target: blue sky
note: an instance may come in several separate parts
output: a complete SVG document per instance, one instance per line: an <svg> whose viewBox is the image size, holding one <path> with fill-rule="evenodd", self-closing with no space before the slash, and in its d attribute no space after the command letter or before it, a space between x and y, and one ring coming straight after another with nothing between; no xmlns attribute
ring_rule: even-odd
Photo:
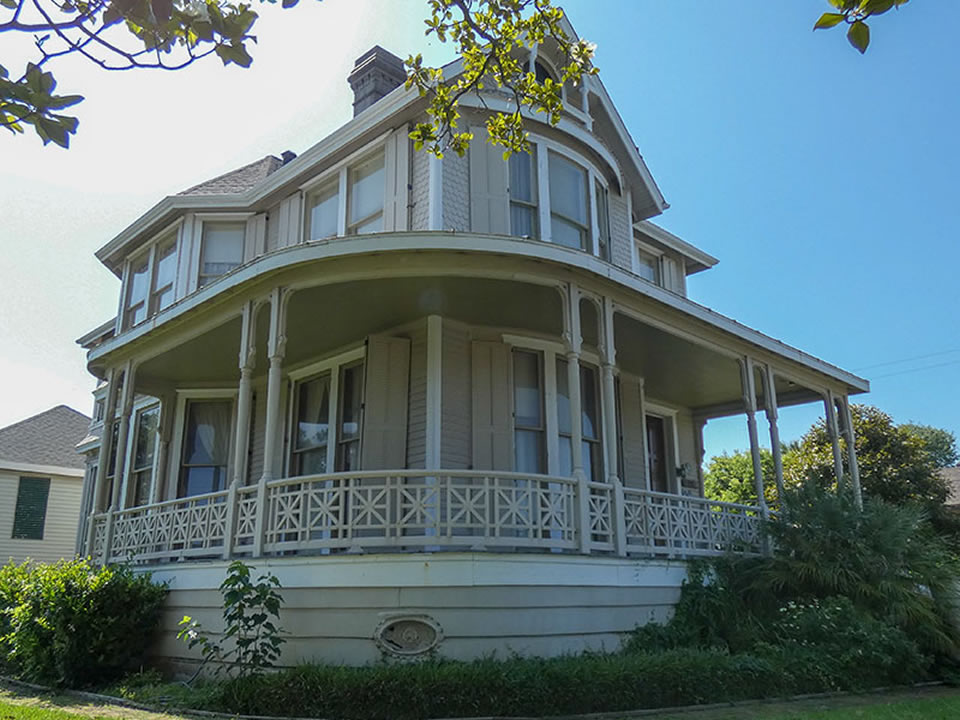
<svg viewBox="0 0 960 720"><path fill-rule="evenodd" d="M873 44L864 58L847 45L841 30L810 31L827 2L816 0L678 3L674 0L582 0L563 3L579 34L597 43L601 76L672 208L656 222L721 259L717 267L690 280L691 297L707 306L873 381L873 392L864 399L891 413L897 421L927 422L960 433L960 323L957 300L960 140L960 52L946 28L960 27L960 3L912 3L873 22ZM433 63L450 59L446 47L422 41L423 0L325 0L286 11L264 6L251 70L224 69L214 60L174 74L108 74L72 60L57 66L63 92L83 92L80 133L71 151L42 147L36 138L0 135L0 386L0 426L63 402L89 413L91 380L73 339L115 314L119 283L93 259L93 252L163 196L272 152L302 151L350 118L350 97L345 78L355 58L376 42L401 55L420 48ZM708 425L708 454L746 445L745 425L741 419ZM782 436L796 438L818 414L809 406L783 413Z"/></svg>

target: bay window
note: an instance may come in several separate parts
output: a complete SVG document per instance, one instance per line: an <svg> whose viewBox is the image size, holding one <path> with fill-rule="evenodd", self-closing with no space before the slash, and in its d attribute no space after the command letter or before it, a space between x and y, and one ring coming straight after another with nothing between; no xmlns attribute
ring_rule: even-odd
<svg viewBox="0 0 960 720"><path fill-rule="evenodd" d="M536 147L532 145L529 153L513 153L509 160L510 229L510 234L519 237L538 238L538 200Z"/></svg>
<svg viewBox="0 0 960 720"><path fill-rule="evenodd" d="M587 171L558 153L549 152L550 217L552 242L576 249L591 250L589 201L587 193Z"/></svg>
<svg viewBox="0 0 960 720"><path fill-rule="evenodd" d="M227 470L231 432L232 404L230 400L219 399L215 400L187 400L178 491L178 498L220 491L227 487Z"/></svg>
<svg viewBox="0 0 960 720"><path fill-rule="evenodd" d="M241 265L243 261L246 222L204 221L202 226L200 264L197 287L202 287Z"/></svg>
<svg viewBox="0 0 960 720"><path fill-rule="evenodd" d="M131 328L143 322L149 317L172 304L174 300L174 289L177 272L177 237L168 235L129 262L125 283L122 326L124 330Z"/></svg>
<svg viewBox="0 0 960 720"><path fill-rule="evenodd" d="M362 407L364 387L364 364L362 359L355 359L356 352L324 364L325 370L297 382L294 389L295 406L294 413L295 423L290 462L291 476L311 475L358 470L360 465L360 444L362 428Z"/></svg>
<svg viewBox="0 0 960 720"><path fill-rule="evenodd" d="M340 236L381 232L384 227L384 212L386 187L385 154L382 149L358 162L347 163L306 187L305 236L310 242Z"/></svg>

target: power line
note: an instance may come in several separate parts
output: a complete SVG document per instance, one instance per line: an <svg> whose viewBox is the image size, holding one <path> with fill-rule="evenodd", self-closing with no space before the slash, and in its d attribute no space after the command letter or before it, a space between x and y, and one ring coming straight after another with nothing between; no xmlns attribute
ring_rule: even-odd
<svg viewBox="0 0 960 720"><path fill-rule="evenodd" d="M889 366L917 360L940 356L958 352L960 352L960 348L956 348L958 349L946 350L898 360L890 361L854 368L853 371L859 371L874 368Z"/></svg>
<svg viewBox="0 0 960 720"><path fill-rule="evenodd" d="M960 359L951 361L917 368L914 368L902 370L873 377L872 379L878 379L927 370L960 364Z"/></svg>

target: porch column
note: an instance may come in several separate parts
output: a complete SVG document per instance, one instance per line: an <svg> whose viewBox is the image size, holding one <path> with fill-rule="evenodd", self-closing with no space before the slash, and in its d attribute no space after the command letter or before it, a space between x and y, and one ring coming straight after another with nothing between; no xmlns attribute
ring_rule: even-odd
<svg viewBox="0 0 960 720"><path fill-rule="evenodd" d="M149 504L157 503L162 501L171 463L170 452L170 446L176 402L176 394L171 392L161 397L160 416L157 432L158 437L157 456L154 480L152 484Z"/></svg>
<svg viewBox="0 0 960 720"><path fill-rule="evenodd" d="M697 478L700 496L704 496L704 480L703 465L705 453L703 434L708 421L706 418L698 417L693 417L694 429L694 440L695 456L697 459Z"/></svg>
<svg viewBox="0 0 960 720"><path fill-rule="evenodd" d="M841 491L844 485L844 478L842 456L839 440L838 420L837 416L835 398L831 390L827 389L824 395L824 401L826 416L826 427L831 444L838 487L838 492Z"/></svg>
<svg viewBox="0 0 960 720"><path fill-rule="evenodd" d="M603 324L602 377L604 441L608 482L613 483L619 482L617 430L616 425L616 402L615 375L616 353L614 335L614 318L613 301L606 296L603 300Z"/></svg>
<svg viewBox="0 0 960 720"><path fill-rule="evenodd" d="M252 300L243 305L239 358L239 367L240 375L237 404L237 422L234 448L235 446L233 485L239 486L244 484L247 472L252 396L252 376L255 365L256 354L255 339L255 324L257 305Z"/></svg>
<svg viewBox="0 0 960 720"><path fill-rule="evenodd" d="M122 386L120 407L121 411L120 423L118 431L116 461L111 506L114 510L123 509L126 505L127 489L129 474L129 469L126 462L134 397L134 383L136 368L132 362L128 360L124 372L124 381Z"/></svg>
<svg viewBox="0 0 960 720"><path fill-rule="evenodd" d="M269 366L267 380L266 417L265 426L263 471L258 485L256 526L253 549L253 557L262 556L266 516L267 485L274 477L274 468L277 463L279 450L282 444L280 434L282 427L281 421L282 365L285 354L286 337L285 332L285 309L289 291L284 288L274 288L270 297L271 314L268 347Z"/></svg>
<svg viewBox="0 0 960 720"><path fill-rule="evenodd" d="M858 462L855 444L856 440L852 414L848 396L844 396L841 401L845 428L845 433L848 451L848 465L852 486L855 505L859 510L863 510L863 503L859 472Z"/></svg>
<svg viewBox="0 0 960 720"><path fill-rule="evenodd" d="M577 484L578 512L577 518L579 545L580 552L586 554L590 552L591 528L589 509L589 490L583 464L582 443L582 405L580 389L580 356L582 341L580 311L580 294L578 286L570 282L565 289L566 308L565 314L566 326L564 330L566 350L570 412L571 458L572 475Z"/></svg>
<svg viewBox="0 0 960 720"><path fill-rule="evenodd" d="M614 326L614 307L612 299L604 296L602 305L603 309L602 387L603 399L603 434L606 456L607 482L612 486L611 505L613 539L617 556L626 556L626 519L624 490L619 476L618 459L618 442L615 375L616 357Z"/></svg>
<svg viewBox="0 0 960 720"><path fill-rule="evenodd" d="M764 369L764 375L765 395L764 393L766 415L769 427L771 446L771 451L774 467L778 501L782 502L784 491L782 453L778 425L778 412L774 370L767 364Z"/></svg>
<svg viewBox="0 0 960 720"><path fill-rule="evenodd" d="M442 462L441 445L442 439L442 318L438 315L429 315L427 319L426 406L425 429L425 468L435 470L441 468Z"/></svg>
<svg viewBox="0 0 960 720"><path fill-rule="evenodd" d="M769 511L765 500L761 458L756 419L756 393L753 360L748 356L740 360L742 389L747 418L748 428L756 491L758 495L758 505L764 520L769 519Z"/></svg>

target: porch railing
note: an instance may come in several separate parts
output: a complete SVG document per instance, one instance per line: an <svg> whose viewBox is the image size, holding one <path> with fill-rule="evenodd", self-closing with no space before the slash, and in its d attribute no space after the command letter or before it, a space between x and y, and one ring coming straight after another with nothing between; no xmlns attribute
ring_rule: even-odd
<svg viewBox="0 0 960 720"><path fill-rule="evenodd" d="M761 551L760 518L758 508L617 487L604 483L579 483L571 478L517 473L456 470L360 471L356 472L288 478L93 516L90 553L100 562L164 563L191 559L270 555L459 550L571 552L656 557L678 557L721 554L728 551L756 554Z"/></svg>

